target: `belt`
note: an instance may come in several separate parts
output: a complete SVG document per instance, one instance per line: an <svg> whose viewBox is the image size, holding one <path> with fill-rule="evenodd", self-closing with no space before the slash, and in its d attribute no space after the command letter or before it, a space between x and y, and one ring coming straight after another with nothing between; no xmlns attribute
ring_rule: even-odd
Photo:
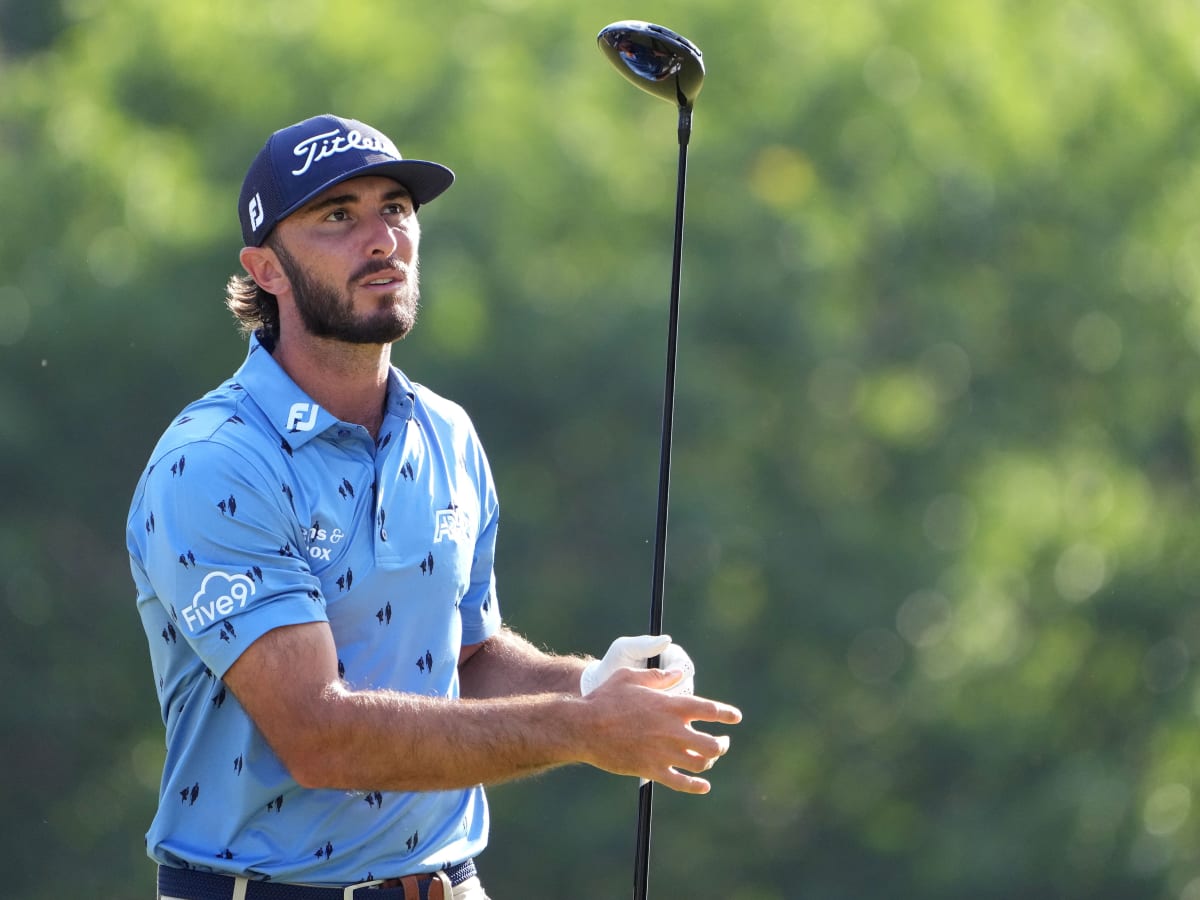
<svg viewBox="0 0 1200 900"><path fill-rule="evenodd" d="M437 872L366 882L344 887L319 887L259 880L245 880L226 875L162 866L158 870L158 889L161 900L281 900L452 900L444 886L447 881L452 888L477 875L474 860L468 860Z"/></svg>

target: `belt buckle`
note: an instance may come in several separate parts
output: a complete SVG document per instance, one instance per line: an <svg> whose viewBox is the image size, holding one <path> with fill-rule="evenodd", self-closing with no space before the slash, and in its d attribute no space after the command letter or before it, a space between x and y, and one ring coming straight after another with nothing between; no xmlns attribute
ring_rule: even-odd
<svg viewBox="0 0 1200 900"><path fill-rule="evenodd" d="M354 895L358 890L368 888L379 886L385 883L385 879L374 880L362 882L347 886L343 889L343 900L354 900Z"/></svg>
<svg viewBox="0 0 1200 900"><path fill-rule="evenodd" d="M447 900L453 897L453 887L447 874L442 869L433 873L406 876L396 879L380 879L353 884L345 887L343 891L343 900L354 900L357 890L385 886L390 887L394 885L403 889L406 898L410 897L410 891L414 892L413 900L425 896ZM421 887L423 878L430 879L426 888L423 892ZM440 890L434 891L436 885Z"/></svg>

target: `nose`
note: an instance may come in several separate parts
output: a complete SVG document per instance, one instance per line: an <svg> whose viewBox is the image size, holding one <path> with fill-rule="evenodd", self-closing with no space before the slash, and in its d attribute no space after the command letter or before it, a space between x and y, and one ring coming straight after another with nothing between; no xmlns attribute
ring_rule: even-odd
<svg viewBox="0 0 1200 900"><path fill-rule="evenodd" d="M394 256L407 260L411 255L413 240L405 226L390 223L385 216L381 215L376 217L367 219L369 252L373 256L380 256L387 258Z"/></svg>

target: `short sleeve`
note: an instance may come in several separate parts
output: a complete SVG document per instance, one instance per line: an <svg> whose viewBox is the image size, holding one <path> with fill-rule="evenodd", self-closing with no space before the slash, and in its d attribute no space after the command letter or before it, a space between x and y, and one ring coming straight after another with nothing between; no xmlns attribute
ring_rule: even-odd
<svg viewBox="0 0 1200 900"><path fill-rule="evenodd" d="M131 561L141 603L153 596L161 604L179 633L215 675L221 678L248 646L267 632L285 625L327 621L324 596L304 556L305 532L294 511L286 486L261 460L251 461L235 448L212 441L199 441L176 448L159 459L145 475L129 526Z"/></svg>

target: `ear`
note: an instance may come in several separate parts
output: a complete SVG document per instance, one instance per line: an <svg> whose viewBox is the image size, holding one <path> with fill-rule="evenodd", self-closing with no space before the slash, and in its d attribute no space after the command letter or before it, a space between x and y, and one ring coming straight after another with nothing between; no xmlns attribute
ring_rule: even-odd
<svg viewBox="0 0 1200 900"><path fill-rule="evenodd" d="M269 246L245 247L240 251L239 258L244 269L262 289L277 296L287 291L290 287L290 283L276 254Z"/></svg>

